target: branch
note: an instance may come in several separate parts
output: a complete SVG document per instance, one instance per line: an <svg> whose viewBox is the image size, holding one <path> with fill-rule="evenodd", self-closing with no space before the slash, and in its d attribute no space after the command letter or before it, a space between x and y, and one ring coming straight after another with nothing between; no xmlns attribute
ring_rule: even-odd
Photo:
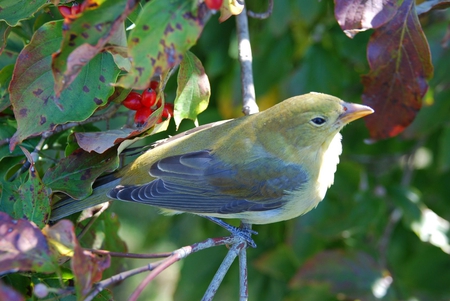
<svg viewBox="0 0 450 301"><path fill-rule="evenodd" d="M246 248L242 248L239 253L239 268L240 290L240 299L238 300L244 301L248 300L248 276L247 261L247 257ZM250 230L253 226L250 224L245 223L241 222L241 228Z"/></svg>
<svg viewBox="0 0 450 301"><path fill-rule="evenodd" d="M243 108L242 110L245 115L253 114L259 112L259 109L256 103L255 98L255 92L253 79L252 66L252 56L250 40L249 35L247 14L245 6L243 10L240 14L236 16L236 24L237 28L238 42L239 60L241 68L242 95L243 101Z"/></svg>
<svg viewBox="0 0 450 301"><path fill-rule="evenodd" d="M271 15L273 11L273 0L269 0L268 7L267 11L262 13L256 13L252 11L247 11L247 15L252 18L259 19L266 19L271 16Z"/></svg>
<svg viewBox="0 0 450 301"><path fill-rule="evenodd" d="M55 134L66 130L77 126L91 123L109 119L114 115L119 108L121 104L115 104L108 108L107 110L104 114L93 116L83 121L77 122L72 122L56 126L53 130L46 131L42 133L42 137L47 138Z"/></svg>
<svg viewBox="0 0 450 301"><path fill-rule="evenodd" d="M241 250L246 249L247 245L245 241L240 242L242 243L237 244L233 244L231 248L227 254L215 275L210 284L201 301L208 301L212 300L216 292L222 281L229 269L235 258L237 257Z"/></svg>
<svg viewBox="0 0 450 301"><path fill-rule="evenodd" d="M135 296L138 297L144 287L156 276L166 268L173 264L175 262L186 257L191 254L207 248L224 245L236 245L240 242L242 243L242 238L235 236L225 236L227 237L210 238L198 243L183 247L170 253L166 253L163 255L169 255L165 259L134 269L112 276L97 283L86 298L85 301L93 300L93 298L107 287L113 284L124 280L132 276L148 271L155 271L148 275L145 281L145 285L139 286L130 298ZM150 257L148 254L141 257L137 254L133 254L130 256L123 256L123 257L146 258ZM109 251L97 250L93 253L106 254ZM153 254L153 258L160 257L161 254ZM159 268L159 266L163 266L163 268ZM243 243L246 245L245 240Z"/></svg>
<svg viewBox="0 0 450 301"><path fill-rule="evenodd" d="M416 6L416 11L417 15L420 15L429 12L430 10L437 9L442 9L446 7L450 6L450 1L448 0L428 0L430 1L425 1L420 4Z"/></svg>

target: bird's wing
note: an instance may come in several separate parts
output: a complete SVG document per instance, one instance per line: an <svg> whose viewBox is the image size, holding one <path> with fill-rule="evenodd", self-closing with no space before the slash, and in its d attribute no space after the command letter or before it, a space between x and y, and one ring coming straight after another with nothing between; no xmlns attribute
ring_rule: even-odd
<svg viewBox="0 0 450 301"><path fill-rule="evenodd" d="M287 164L274 157L258 158L247 163L239 165L239 170L234 166L224 162L207 150L203 150L164 158L153 164L149 172L151 176L157 178L150 183L139 186L119 186L112 190L108 195L113 198L143 203L172 210L199 213L213 213L228 214L249 211L263 211L277 208L283 205L282 197L288 192L299 189L307 182L308 178L306 173L299 165Z"/></svg>

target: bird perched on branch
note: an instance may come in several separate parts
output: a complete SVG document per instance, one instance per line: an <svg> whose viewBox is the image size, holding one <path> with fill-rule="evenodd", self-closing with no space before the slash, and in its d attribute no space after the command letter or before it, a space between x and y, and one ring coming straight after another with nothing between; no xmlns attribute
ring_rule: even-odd
<svg viewBox="0 0 450 301"><path fill-rule="evenodd" d="M328 188L333 184L334 176L342 149L340 131L347 123L372 113L372 109L366 106L345 102L333 96L317 93L310 93L304 95L292 97L260 113L231 120L208 124L170 138L160 143L140 156L133 162L109 177L111 181L96 188L91 196L82 200L71 199L60 202L53 208L51 220L56 220L73 213L104 202L109 198L146 204L160 208L164 213L173 214L187 212L207 217L215 222L221 223L220 218L236 218L248 224L267 224L294 218L311 210L323 199Z"/></svg>

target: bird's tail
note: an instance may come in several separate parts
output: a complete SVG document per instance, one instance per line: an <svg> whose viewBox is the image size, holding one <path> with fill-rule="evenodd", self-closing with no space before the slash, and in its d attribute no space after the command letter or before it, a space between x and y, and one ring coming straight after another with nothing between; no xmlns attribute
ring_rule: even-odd
<svg viewBox="0 0 450 301"><path fill-rule="evenodd" d="M99 182L97 182L92 194L86 198L81 200L78 200L70 198L64 199L60 201L53 205L50 218L50 222L54 222L75 213L79 212L83 210L109 201L107 194L113 188L119 183L120 179L115 178L113 174L105 176L99 179Z"/></svg>

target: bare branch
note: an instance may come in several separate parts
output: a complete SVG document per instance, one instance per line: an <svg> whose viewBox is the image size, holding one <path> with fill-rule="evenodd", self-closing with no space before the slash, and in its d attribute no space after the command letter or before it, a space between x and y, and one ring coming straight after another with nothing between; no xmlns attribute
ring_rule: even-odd
<svg viewBox="0 0 450 301"><path fill-rule="evenodd" d="M230 249L212 280L209 286L202 299L202 301L208 301L212 300L216 292L222 281L229 269L231 265L242 249L245 249L247 246L247 242L243 241L237 244L233 244L233 245Z"/></svg>
<svg viewBox="0 0 450 301"><path fill-rule="evenodd" d="M103 280L97 283L94 288L86 298L85 301L93 300L93 298L107 287L113 284L124 280L129 277L145 272L154 270L162 264L163 268L159 269L153 275L152 273L146 278L149 278L147 282L143 287L144 287L158 274L163 270L175 262L184 258L191 254L207 248L224 245L239 245L239 243L243 243L246 248L246 241L243 242L241 237L235 236L225 236L227 237L210 238L198 243L193 244L189 246L186 246L172 252L168 253L153 254L155 259L156 256L167 255L166 258L160 261L148 264L144 266L118 274ZM102 254L116 255L121 254L112 252L100 250L91 250L95 253ZM122 257L143 258L150 258L149 254L141 256L138 254L127 254L130 256L124 256ZM139 288L134 292L139 295L141 291L137 292Z"/></svg>
<svg viewBox="0 0 450 301"><path fill-rule="evenodd" d="M248 278L247 259L246 248L242 248L239 253L239 271L240 287L240 291L239 300L242 301L247 301L248 299ZM246 229L251 229L251 224L241 223L241 228Z"/></svg>
<svg viewBox="0 0 450 301"><path fill-rule="evenodd" d="M248 115L253 114L259 112L259 109L256 103L255 98L255 91L253 79L252 64L252 54L248 26L248 22L246 9L244 6L242 13L236 16L236 21L238 40L239 60L241 68L242 95L243 101L243 114Z"/></svg>
<svg viewBox="0 0 450 301"><path fill-rule="evenodd" d="M132 253L112 252L107 250L103 250L84 248L86 250L96 254L103 255L108 255L112 257L127 258L145 259L164 258L168 257L174 254L172 253L174 252L156 253L144 254Z"/></svg>
<svg viewBox="0 0 450 301"><path fill-rule="evenodd" d="M266 11L262 13L256 13L252 11L249 10L247 13L248 16L252 18L259 19L266 19L271 16L271 15L273 11L273 4L274 6L273 0L269 0L268 7L267 11Z"/></svg>
<svg viewBox="0 0 450 301"><path fill-rule="evenodd" d="M188 246L179 249L174 252L173 255L162 261L160 265L159 265L140 283L138 287L129 298L129 301L136 301L139 296L142 292L145 287L158 275L164 270L176 262L192 253L193 249L192 246Z"/></svg>

